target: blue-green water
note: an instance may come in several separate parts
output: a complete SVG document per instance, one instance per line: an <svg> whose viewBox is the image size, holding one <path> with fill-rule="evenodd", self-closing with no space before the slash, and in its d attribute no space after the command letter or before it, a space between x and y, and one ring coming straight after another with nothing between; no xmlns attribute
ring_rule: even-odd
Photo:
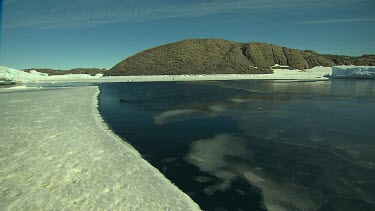
<svg viewBox="0 0 375 211"><path fill-rule="evenodd" d="M252 81L193 82L123 83L100 84L100 102L99 111L112 130L130 143L154 166L195 201L205 210L375 210L375 80L333 80L315 82Z"/></svg>

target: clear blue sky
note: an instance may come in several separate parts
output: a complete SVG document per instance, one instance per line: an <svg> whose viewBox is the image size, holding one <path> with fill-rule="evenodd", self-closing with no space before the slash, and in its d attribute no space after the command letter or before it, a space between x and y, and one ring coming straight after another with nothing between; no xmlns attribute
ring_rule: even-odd
<svg viewBox="0 0 375 211"><path fill-rule="evenodd" d="M39 68L44 67L62 69L69 69L75 67L91 67L110 68L123 59L145 49L168 43L190 38L220 38L243 42L252 42L257 41L271 43L298 49L309 49L324 53L351 55L375 54L375 0L214 0L142 0L7 0L3 0L1 34L0 65L18 68Z"/></svg>

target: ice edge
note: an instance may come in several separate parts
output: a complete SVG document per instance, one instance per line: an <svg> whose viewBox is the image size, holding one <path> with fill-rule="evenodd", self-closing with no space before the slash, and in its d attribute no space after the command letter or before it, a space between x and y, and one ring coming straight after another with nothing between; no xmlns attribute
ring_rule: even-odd
<svg viewBox="0 0 375 211"><path fill-rule="evenodd" d="M121 143L121 144L125 144L131 151L134 155L139 156L139 160L140 159L149 166L149 168L155 171L156 175L168 181L171 188L174 188L181 192L186 197L191 200L190 209L193 210L200 210L199 205L194 202L189 196L175 185L167 178L156 168L149 163L149 162L142 158L141 154L132 146L125 140L127 139L123 139L113 132L109 127L100 114L99 109L98 111L99 106L99 102L98 97L99 99L100 90L98 86L95 86L96 88L95 94L93 95L92 100L92 105L91 109L93 114L94 114L94 118L98 127L99 128L105 132L110 137L114 140Z"/></svg>

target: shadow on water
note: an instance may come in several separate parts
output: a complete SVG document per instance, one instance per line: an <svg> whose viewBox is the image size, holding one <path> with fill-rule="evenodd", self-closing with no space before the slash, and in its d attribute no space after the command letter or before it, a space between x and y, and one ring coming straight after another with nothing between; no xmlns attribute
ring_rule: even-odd
<svg viewBox="0 0 375 211"><path fill-rule="evenodd" d="M333 80L320 82L246 81L235 81L184 83L169 82L159 83L122 83L100 84L99 111L112 130L133 145L147 160L194 200L205 210L351 210L355 207L368 210L374 209L375 183L375 149L374 112L375 102L374 81ZM120 103L123 98L126 102Z"/></svg>

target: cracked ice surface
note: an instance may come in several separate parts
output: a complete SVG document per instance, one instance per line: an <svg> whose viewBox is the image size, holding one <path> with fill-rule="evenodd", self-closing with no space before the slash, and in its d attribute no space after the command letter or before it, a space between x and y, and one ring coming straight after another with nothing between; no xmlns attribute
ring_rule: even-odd
<svg viewBox="0 0 375 211"><path fill-rule="evenodd" d="M163 176L160 172L145 161L135 149L108 130L97 110L98 87L82 87L68 89L22 92L0 93L0 210L50 210L54 209L77 210L107 209L124 210L199 210L198 205Z"/></svg>

